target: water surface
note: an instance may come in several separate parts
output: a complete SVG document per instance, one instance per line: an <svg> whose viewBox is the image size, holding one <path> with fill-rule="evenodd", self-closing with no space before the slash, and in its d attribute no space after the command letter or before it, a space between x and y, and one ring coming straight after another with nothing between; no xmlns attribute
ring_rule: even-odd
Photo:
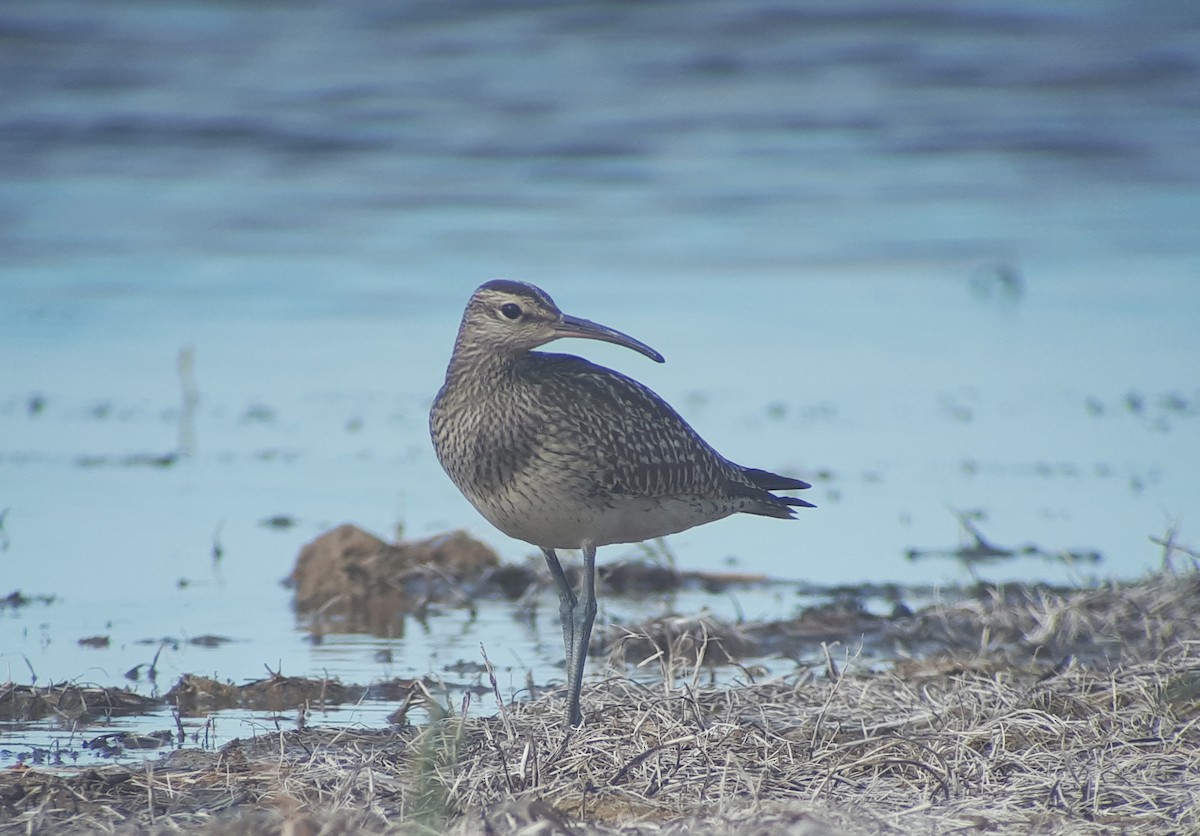
<svg viewBox="0 0 1200 836"><path fill-rule="evenodd" d="M0 510L0 590L55 595L55 603L0 613L0 679L118 683L170 636L184 641L160 654L159 687L188 671L241 681L273 670L357 681L441 671L487 645L511 692L558 676L554 619L530 626L506 604L483 608L475 623L450 610L401 638L330 637L315 647L295 625L281 580L304 542L340 521L414 537L463 526L515 561L531 551L489 529L437 468L424 425L466 297L478 283L502 275L543 285L566 310L629 331L668 357L663 367L611 346L560 344L646 381L732 459L813 479L816 509L794 524L736 518L671 538L681 563L832 584L876 580L952 583L970 578L954 561L906 561L909 548L956 548L961 536L954 511L980 511L982 530L998 545L1101 552L1103 563L1078 569L1032 559L981 569L985 577L1082 581L1093 575L1135 577L1162 560L1150 538L1175 524L1195 543L1198 436L1195 333L1200 300L1200 10L1193 2L985 3L527 3L482 11L468 3L93 3L53 0L0 11ZM199 403L185 425L178 357L189 351ZM768 595L738 603L752 617L789 613L794 599ZM602 618L638 620L647 606L610 601ZM215 649L185 642L204 633L236 640ZM299 523L282 531L261 522L282 513ZM90 635L111 636L107 650L76 645ZM28 741L18 735L0 747L17 754ZM714 602L718 615L735 617L734 602Z"/></svg>

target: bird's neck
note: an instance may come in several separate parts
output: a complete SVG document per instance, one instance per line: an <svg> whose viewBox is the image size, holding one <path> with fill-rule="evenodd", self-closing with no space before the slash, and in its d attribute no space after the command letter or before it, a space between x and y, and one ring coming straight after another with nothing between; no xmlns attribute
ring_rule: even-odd
<svg viewBox="0 0 1200 836"><path fill-rule="evenodd" d="M471 380L477 385L491 385L500 386L511 377L519 356L502 351L497 351L494 347L465 342L460 338L456 343L447 370L446 378L448 382L454 380Z"/></svg>

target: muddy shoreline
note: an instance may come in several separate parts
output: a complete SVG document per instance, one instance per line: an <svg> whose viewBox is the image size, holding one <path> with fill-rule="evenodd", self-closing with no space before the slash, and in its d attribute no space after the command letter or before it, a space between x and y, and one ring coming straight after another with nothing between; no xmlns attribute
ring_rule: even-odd
<svg viewBox="0 0 1200 836"><path fill-rule="evenodd" d="M473 696L495 706L490 717L471 716L432 679L361 685L275 676L240 686L187 676L162 699L180 713L214 711L231 704L268 707L294 720L282 729L211 749L188 744L142 766L71 767L22 763L0 775L0 832L55 830L167 833L181 828L224 833L412 832L563 833L737 832L926 832L951 829L1010 832L1115 832L1135 827L1185 831L1200 824L1200 574L1179 571L1072 591L1035 586L974 587L957 600L873 615L844 594L784 622L729 624L696 613L612 628L592 648L608 662L585 689L585 727L567 734L561 725L562 694L550 684L532 684L527 700L505 700L488 669L492 692ZM11 722L47 711L99 719L108 712L162 709L130 690L6 685L0 689L0 712ZM381 689L431 718L415 725L399 710L387 727L330 729L305 723L304 712L315 705L380 697ZM750 659L784 647L805 658L790 675L761 679ZM113 747L154 747L156 742L100 737ZM713 670L734 666L736 684L714 684Z"/></svg>

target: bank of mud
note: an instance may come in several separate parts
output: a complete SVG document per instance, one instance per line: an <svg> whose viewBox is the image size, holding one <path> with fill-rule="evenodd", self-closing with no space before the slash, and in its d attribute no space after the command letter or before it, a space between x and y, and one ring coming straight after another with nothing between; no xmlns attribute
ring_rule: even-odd
<svg viewBox="0 0 1200 836"><path fill-rule="evenodd" d="M738 833L1117 832L1138 828L1187 832L1200 825L1200 575L1180 572L1072 591L1033 586L979 587L959 600L881 615L860 614L846 603L783 623L727 625L696 614L631 625L607 636L607 678L589 680L584 691L585 726L566 732L560 691L536 689L531 700L508 703L497 690L474 698L495 701L491 717L470 716L419 679L408 691L433 720L374 729L295 728L232 742L216 751L184 747L142 767L12 768L0 777L0 832L55 830L166 833L188 828L214 833L680 833L691 831ZM805 637L826 651L788 676L762 680L739 653ZM266 681L259 690L312 696L304 687ZM713 685L712 668L733 665L735 683ZM889 662L858 652L866 641L891 650ZM325 699L343 694L340 685L324 685Z"/></svg>

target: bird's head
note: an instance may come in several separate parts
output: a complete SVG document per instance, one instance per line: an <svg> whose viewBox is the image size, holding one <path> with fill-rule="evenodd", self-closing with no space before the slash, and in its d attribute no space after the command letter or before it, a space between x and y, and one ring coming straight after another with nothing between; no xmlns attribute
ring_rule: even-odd
<svg viewBox="0 0 1200 836"><path fill-rule="evenodd" d="M556 339L570 337L599 340L627 347L661 363L664 358L649 346L617 330L583 319L564 314L547 293L532 284L502 279L487 282L476 290L467 305L458 337L458 350L485 351L495 354L515 355L532 349Z"/></svg>

